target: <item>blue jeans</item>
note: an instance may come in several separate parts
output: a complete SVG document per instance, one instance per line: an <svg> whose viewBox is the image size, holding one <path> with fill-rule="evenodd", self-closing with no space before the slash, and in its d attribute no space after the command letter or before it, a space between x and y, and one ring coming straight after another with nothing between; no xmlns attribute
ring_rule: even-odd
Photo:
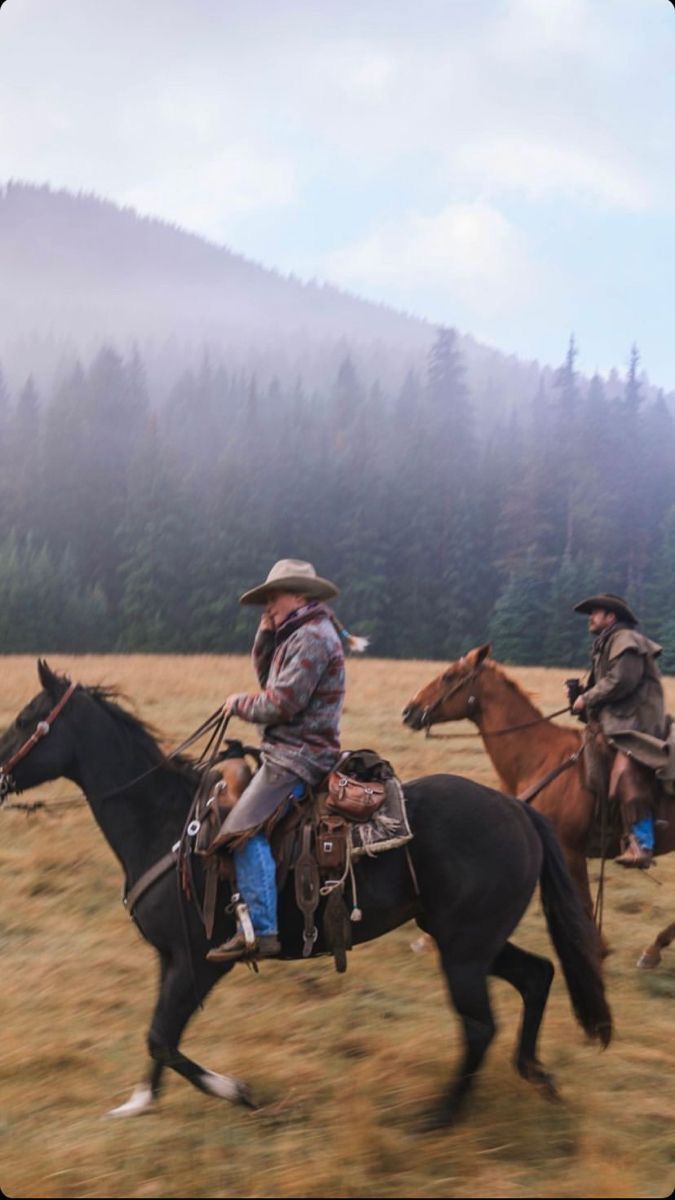
<svg viewBox="0 0 675 1200"><path fill-rule="evenodd" d="M631 829L640 847L647 850L653 851L655 843L654 825L652 817L647 817L631 825Z"/></svg>
<svg viewBox="0 0 675 1200"><path fill-rule="evenodd" d="M257 935L277 934L277 906L276 867L269 843L264 834L258 833L241 848L234 852L234 857L238 889L248 907L254 930Z"/></svg>
<svg viewBox="0 0 675 1200"><path fill-rule="evenodd" d="M268 840L263 833L258 833L241 848L233 852L238 890L248 907L254 930L257 935L278 934L277 909L276 866ZM306 786L301 780L289 789L291 796L298 798L304 794ZM288 803L281 814L284 815L288 808Z"/></svg>

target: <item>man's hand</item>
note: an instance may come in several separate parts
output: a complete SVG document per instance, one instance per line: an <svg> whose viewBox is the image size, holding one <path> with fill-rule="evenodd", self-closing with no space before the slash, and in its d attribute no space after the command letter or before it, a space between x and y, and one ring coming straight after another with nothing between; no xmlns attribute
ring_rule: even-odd
<svg viewBox="0 0 675 1200"><path fill-rule="evenodd" d="M238 698L238 694L230 694L226 699L222 707L221 713L223 717L228 717L232 715L232 709L235 703Z"/></svg>
<svg viewBox="0 0 675 1200"><path fill-rule="evenodd" d="M572 707L572 713L580 713L584 710L585 706L585 700L583 695L579 695L575 701Z"/></svg>

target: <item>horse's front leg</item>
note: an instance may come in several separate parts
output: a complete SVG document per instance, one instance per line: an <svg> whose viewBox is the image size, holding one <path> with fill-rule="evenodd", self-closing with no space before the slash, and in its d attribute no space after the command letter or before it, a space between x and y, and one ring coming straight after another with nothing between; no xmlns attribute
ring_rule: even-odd
<svg viewBox="0 0 675 1200"><path fill-rule="evenodd" d="M248 1086L241 1081L209 1070L184 1055L178 1048L184 1029L196 1009L217 981L232 969L233 963L217 968L205 962L194 964L194 978L189 964L182 956L176 961L162 954L161 963L160 989L148 1036L148 1046L151 1058L151 1064L145 1080L137 1085L128 1101L110 1111L108 1115L114 1117L134 1116L153 1111L158 1101L164 1069L170 1067L206 1094L255 1108L250 1096Z"/></svg>

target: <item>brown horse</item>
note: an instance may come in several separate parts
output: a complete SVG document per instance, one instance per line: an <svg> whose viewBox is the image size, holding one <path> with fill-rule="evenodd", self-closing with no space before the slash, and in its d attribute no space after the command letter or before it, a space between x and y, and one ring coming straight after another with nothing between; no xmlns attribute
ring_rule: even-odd
<svg viewBox="0 0 675 1200"><path fill-rule="evenodd" d="M508 676L502 667L489 657L491 647L489 643L472 650L449 666L416 694L402 711L403 723L414 729L430 728L434 724L468 718L475 723L499 777L501 789L507 794L526 797L554 769L573 758L572 763L532 797L531 804L551 818L587 914L593 916L593 910L587 867L588 843L594 822L595 795L587 786L582 757L574 758L582 749L582 730L555 725L544 716L517 682ZM675 821L657 831L656 854L675 850ZM645 955L668 944L671 928L662 933ZM601 935L604 953L608 949Z"/></svg>

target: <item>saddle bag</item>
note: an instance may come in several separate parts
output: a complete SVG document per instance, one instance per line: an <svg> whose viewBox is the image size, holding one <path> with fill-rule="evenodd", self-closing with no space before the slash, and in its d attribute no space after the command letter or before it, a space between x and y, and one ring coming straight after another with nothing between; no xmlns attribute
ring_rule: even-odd
<svg viewBox="0 0 675 1200"><path fill-rule="evenodd" d="M340 770L334 770L328 778L328 794L326 802L326 810L330 813L337 814L351 821L360 822L369 821L384 803L386 796L385 783L378 781L361 781L343 774Z"/></svg>
<svg viewBox="0 0 675 1200"><path fill-rule="evenodd" d="M329 870L334 874L343 872L347 859L347 823L343 816L331 815L322 815L318 822L316 834L316 855L318 864L321 871Z"/></svg>

